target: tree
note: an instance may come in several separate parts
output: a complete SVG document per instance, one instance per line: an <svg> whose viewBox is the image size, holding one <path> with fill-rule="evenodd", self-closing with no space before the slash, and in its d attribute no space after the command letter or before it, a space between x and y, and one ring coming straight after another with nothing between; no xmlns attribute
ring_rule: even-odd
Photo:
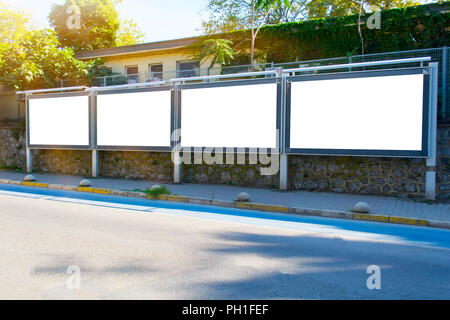
<svg viewBox="0 0 450 320"><path fill-rule="evenodd" d="M229 40L225 39L210 39L206 38L208 39L197 42L187 48L191 53L191 59L199 61L202 63L209 59L211 60L210 64L209 69L213 68L216 64L223 66L231 63L235 56L232 46L233 42Z"/></svg>
<svg viewBox="0 0 450 320"><path fill-rule="evenodd" d="M268 16L266 20L267 24L277 24L282 23L299 21L305 17L307 8L306 1L293 0L289 0L288 5L283 2L278 5L273 7L270 11Z"/></svg>
<svg viewBox="0 0 450 320"><path fill-rule="evenodd" d="M14 88L19 90L59 86L60 79L84 79L87 75L87 64L74 58L74 54L72 49L68 48L61 49L55 34L52 30L43 30L33 31L25 31L21 37L13 44L6 44L3 42L0 48L0 82L7 87Z"/></svg>
<svg viewBox="0 0 450 320"><path fill-rule="evenodd" d="M220 33L229 34L230 32L242 30L250 35L250 39L246 38L234 46L234 50L238 50L242 43L246 41L251 41L250 56L250 62L254 64L256 38L260 30L264 25L298 21L303 21L311 19L342 16L358 14L360 10L365 14L373 4L381 9L386 9L416 5L418 1L408 0L315 0L280 0L276 1L264 0L209 0L206 10L208 14L207 20L202 22L203 31L208 35Z"/></svg>
<svg viewBox="0 0 450 320"><path fill-rule="evenodd" d="M210 15L209 20L203 23L203 29L209 34L220 32L227 32L245 29L249 29L251 37L250 40L250 62L253 66L254 60L254 51L256 38L260 30L267 22L270 12L276 7L283 5L289 8L290 4L289 0L210 0L207 9Z"/></svg>
<svg viewBox="0 0 450 320"><path fill-rule="evenodd" d="M139 29L136 23L131 20L125 20L120 22L120 27L117 33L116 40L116 45L119 46L131 45L135 44L142 43L145 36L143 32Z"/></svg>
<svg viewBox="0 0 450 320"><path fill-rule="evenodd" d="M338 17L356 14L359 14L360 10L364 13L370 12L370 6L375 6L383 10L408 6L419 5L420 1L406 0L364 0L360 1L348 0L316 0L312 1L304 1L306 9L304 19L306 20L318 18L334 17Z"/></svg>
<svg viewBox="0 0 450 320"><path fill-rule="evenodd" d="M84 80L87 75L87 64L74 58L73 50L69 48L61 48L60 44L55 34L52 30L36 30L30 24L30 20L29 15L25 12L12 10L7 6L0 3L0 78L0 82L7 87L21 90L34 88L51 87L57 86L60 79L67 78Z"/></svg>
<svg viewBox="0 0 450 320"><path fill-rule="evenodd" d="M76 52L90 50L113 47L120 45L127 45L137 43L142 40L143 36L142 32L138 30L136 24L131 20L120 21L117 6L122 0L66 0L64 4L60 5L54 5L49 16L49 20L62 46L69 47L75 50Z"/></svg>

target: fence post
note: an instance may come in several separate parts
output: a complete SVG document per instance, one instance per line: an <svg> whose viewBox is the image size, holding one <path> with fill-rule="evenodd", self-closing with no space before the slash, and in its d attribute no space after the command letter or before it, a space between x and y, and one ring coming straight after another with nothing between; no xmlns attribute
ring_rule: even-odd
<svg viewBox="0 0 450 320"><path fill-rule="evenodd" d="M430 63L429 65L431 70L430 81L430 96L429 103L430 101L429 116L429 152L428 157L426 161L426 199L431 200L436 200L436 162L437 128L437 110L438 88L438 63Z"/></svg>
<svg viewBox="0 0 450 320"><path fill-rule="evenodd" d="M280 92L281 96L280 100L281 104L280 125L279 139L278 139L280 154L280 159L279 186L280 190L288 190L288 156L285 149L285 135L286 113L286 99L287 91L286 93L287 83L287 75L282 73L281 78L281 88Z"/></svg>
<svg viewBox="0 0 450 320"><path fill-rule="evenodd" d="M447 90L446 84L448 56L447 55L448 48L445 46L441 49L443 49L442 60L442 91L441 112L442 118L446 119L447 115L447 105L446 107L447 102L446 98Z"/></svg>
<svg viewBox="0 0 450 320"><path fill-rule="evenodd" d="M179 85L180 84L176 83L173 90L174 90L173 99L174 124L173 129L174 127L174 132L172 133L172 137L175 141L174 142L173 155L172 159L174 164L174 171L173 173L174 183L178 184L181 183L181 157L180 142L179 121L179 101L180 103L179 96Z"/></svg>
<svg viewBox="0 0 450 320"><path fill-rule="evenodd" d="M90 145L92 152L92 171L91 173L92 177L98 177L98 171L99 165L98 161L97 138L97 130L96 111L97 97L96 92L89 92L90 118Z"/></svg>

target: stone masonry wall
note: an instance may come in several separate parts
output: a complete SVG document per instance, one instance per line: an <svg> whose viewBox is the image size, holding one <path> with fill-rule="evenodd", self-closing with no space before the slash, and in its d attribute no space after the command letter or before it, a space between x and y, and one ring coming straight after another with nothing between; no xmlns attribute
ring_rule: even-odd
<svg viewBox="0 0 450 320"><path fill-rule="evenodd" d="M246 164L238 165L229 165L225 164L211 165L204 164L198 165L192 164L190 165L182 165L182 178L184 183L218 184L259 187L266 188L277 188L279 183L279 175L268 176L260 174L261 165L249 164L247 159Z"/></svg>
<svg viewBox="0 0 450 320"><path fill-rule="evenodd" d="M0 169L25 169L25 159L26 149L25 132L23 128L19 125L11 125L6 126L0 126Z"/></svg>
<svg viewBox="0 0 450 320"><path fill-rule="evenodd" d="M438 156L437 161L437 177L438 199L446 202L450 202L450 125L444 125L439 128L438 132L437 153Z"/></svg>
<svg viewBox="0 0 450 320"><path fill-rule="evenodd" d="M92 155L91 151L83 150L33 150L33 171L49 172L72 175L88 176L91 175L91 163Z"/></svg>
<svg viewBox="0 0 450 320"><path fill-rule="evenodd" d="M112 151L103 151L99 153L99 172L101 176L130 179L136 179L166 182L173 181L173 164L171 158L171 154L166 152L134 152Z"/></svg>
<svg viewBox="0 0 450 320"><path fill-rule="evenodd" d="M381 195L406 196L416 198L424 198L425 182L426 160L420 159L365 157L305 156L289 156L289 186L291 190L302 190ZM158 152L137 152L107 151L99 152L99 171L101 176L167 182L171 182L173 178L173 166L170 153ZM182 179L184 183L221 184L270 188L278 187L278 176L262 176L260 173L261 165L248 164L248 158L246 165L182 165ZM39 171L87 176L91 174L91 151L49 150L33 150L34 170ZM0 168L25 169L25 131L18 125L0 127ZM441 125L438 129L437 189L439 201L450 201L450 126Z"/></svg>
<svg viewBox="0 0 450 320"><path fill-rule="evenodd" d="M292 189L327 191L341 193L351 193L381 195L407 195L411 197L423 197L425 190L425 174L426 168L424 159L387 158L371 157L299 156L290 157L289 171L290 183Z"/></svg>

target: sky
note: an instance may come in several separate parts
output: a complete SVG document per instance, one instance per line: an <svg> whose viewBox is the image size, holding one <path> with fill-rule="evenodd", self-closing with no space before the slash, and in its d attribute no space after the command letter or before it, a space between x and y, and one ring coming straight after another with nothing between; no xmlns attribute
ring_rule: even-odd
<svg viewBox="0 0 450 320"><path fill-rule="evenodd" d="M118 8L121 19L133 19L146 36L144 40L148 42L167 40L199 35L201 23L201 13L207 4L207 0L123 0ZM6 3L14 8L23 9L27 9L32 16L34 24L39 27L49 27L47 18L50 12L52 4L61 4L65 2L64 0L0 0L1 2Z"/></svg>

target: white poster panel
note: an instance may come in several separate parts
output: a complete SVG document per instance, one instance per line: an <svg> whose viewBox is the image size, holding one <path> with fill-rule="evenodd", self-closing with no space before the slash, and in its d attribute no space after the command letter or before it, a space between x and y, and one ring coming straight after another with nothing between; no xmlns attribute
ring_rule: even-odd
<svg viewBox="0 0 450 320"><path fill-rule="evenodd" d="M128 93L97 95L97 144L100 146L120 146L153 147L170 147L171 129L171 92L167 90L165 91L155 91Z"/></svg>
<svg viewBox="0 0 450 320"><path fill-rule="evenodd" d="M49 98L29 99L29 125L30 145L69 146L89 146L89 100L88 96L74 96L72 97L61 97Z"/></svg>
<svg viewBox="0 0 450 320"><path fill-rule="evenodd" d="M292 82L291 93L290 148L307 149L384 150L403 150L420 151L422 147L423 93L424 75L403 75L338 79Z"/></svg>
<svg viewBox="0 0 450 320"><path fill-rule="evenodd" d="M264 148L276 148L277 134L276 126L277 106L277 86L274 82L270 84L261 84L188 89L182 91L181 116L181 146L186 147L209 147Z"/></svg>

